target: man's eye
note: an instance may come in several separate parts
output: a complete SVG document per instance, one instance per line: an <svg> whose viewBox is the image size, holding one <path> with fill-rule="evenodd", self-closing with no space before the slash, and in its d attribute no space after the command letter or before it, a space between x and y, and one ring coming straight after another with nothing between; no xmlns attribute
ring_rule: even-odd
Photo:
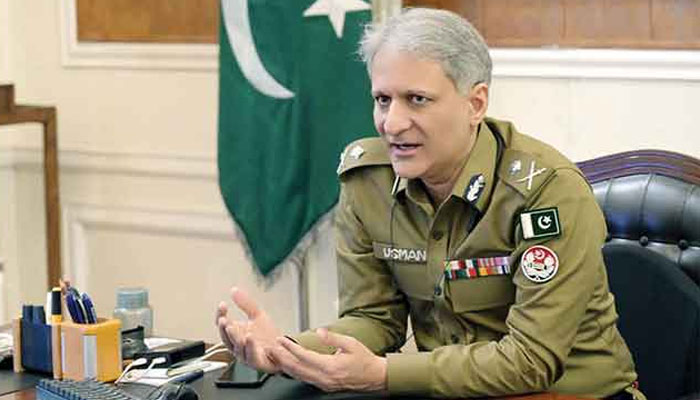
<svg viewBox="0 0 700 400"><path fill-rule="evenodd" d="M429 100L428 98L420 95L411 95L410 94L409 99L412 104L419 105L425 105Z"/></svg>
<svg viewBox="0 0 700 400"><path fill-rule="evenodd" d="M385 106L389 105L391 101L390 97L382 95L378 95L376 96L375 97L375 102L380 106Z"/></svg>

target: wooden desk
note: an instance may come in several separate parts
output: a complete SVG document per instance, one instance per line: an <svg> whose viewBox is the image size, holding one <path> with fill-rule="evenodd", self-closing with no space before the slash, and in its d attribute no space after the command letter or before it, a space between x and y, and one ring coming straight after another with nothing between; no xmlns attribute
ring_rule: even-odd
<svg viewBox="0 0 700 400"><path fill-rule="evenodd" d="M48 289L58 284L58 280L61 275L60 252L60 219L57 149L56 112L54 107L15 105L13 85L0 85L0 125L16 124L33 122L42 124L44 129L43 141L44 155L44 171L46 218L47 266L47 285Z"/></svg>
<svg viewBox="0 0 700 400"><path fill-rule="evenodd" d="M0 400L36 400L36 394L34 389L26 389L21 391L8 394L0 396Z"/></svg>

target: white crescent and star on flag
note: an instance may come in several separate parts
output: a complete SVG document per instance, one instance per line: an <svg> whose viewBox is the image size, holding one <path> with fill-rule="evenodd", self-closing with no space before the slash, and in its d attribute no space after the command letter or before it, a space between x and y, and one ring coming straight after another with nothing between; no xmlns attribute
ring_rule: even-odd
<svg viewBox="0 0 700 400"><path fill-rule="evenodd" d="M282 99L289 99L294 97L295 93L286 88L275 79L264 66L259 56L250 25L248 7L248 0L221 0L223 18L232 52L244 76L254 88L266 96ZM361 0L317 0L303 12L303 17L327 16L338 39L342 38L346 12L367 10L371 8L369 4Z"/></svg>
<svg viewBox="0 0 700 400"><path fill-rule="evenodd" d="M540 228L545 230L550 228L552 223L552 219L550 216L546 215L547 216L542 216L537 219L537 223Z"/></svg>

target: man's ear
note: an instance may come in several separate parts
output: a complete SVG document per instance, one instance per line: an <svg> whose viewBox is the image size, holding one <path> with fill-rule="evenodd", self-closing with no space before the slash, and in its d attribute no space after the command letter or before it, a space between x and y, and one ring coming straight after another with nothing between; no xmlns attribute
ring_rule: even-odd
<svg viewBox="0 0 700 400"><path fill-rule="evenodd" d="M469 106L471 110L469 123L472 127L476 127L484 118L487 112L489 96L489 86L485 83L479 83L470 90L469 99Z"/></svg>

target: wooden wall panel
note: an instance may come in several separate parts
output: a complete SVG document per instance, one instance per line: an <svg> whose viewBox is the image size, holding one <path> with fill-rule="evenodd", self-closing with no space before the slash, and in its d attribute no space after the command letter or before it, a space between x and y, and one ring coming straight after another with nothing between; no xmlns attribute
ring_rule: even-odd
<svg viewBox="0 0 700 400"><path fill-rule="evenodd" d="M135 42L207 43L218 43L218 0L77 0L78 41Z"/></svg>
<svg viewBox="0 0 700 400"><path fill-rule="evenodd" d="M700 42L700 1L696 0L654 0L652 6L652 38L656 41L672 45L687 42Z"/></svg>
<svg viewBox="0 0 700 400"><path fill-rule="evenodd" d="M482 33L492 45L496 43L503 46L527 46L536 43L540 45L552 45L557 43L562 35L564 24L564 12L561 1L557 0L489 0L484 6L482 13Z"/></svg>
<svg viewBox="0 0 700 400"><path fill-rule="evenodd" d="M547 47L551 46L612 48L657 48L700 49L700 0L403 0L406 6L421 6L453 10L469 19L484 36L489 45L495 47Z"/></svg>
<svg viewBox="0 0 700 400"><path fill-rule="evenodd" d="M651 5L649 0L564 0L566 11L564 36L561 41L565 44L571 44L587 46L607 46L614 45L625 46L651 40Z"/></svg>
<svg viewBox="0 0 700 400"><path fill-rule="evenodd" d="M700 0L404 0L404 6L419 6L452 10L466 17L484 36L488 44L495 47L548 47L553 46L574 47L673 48L689 48L700 49ZM213 43L218 42L218 0L76 0L78 9L78 40L85 41Z"/></svg>

